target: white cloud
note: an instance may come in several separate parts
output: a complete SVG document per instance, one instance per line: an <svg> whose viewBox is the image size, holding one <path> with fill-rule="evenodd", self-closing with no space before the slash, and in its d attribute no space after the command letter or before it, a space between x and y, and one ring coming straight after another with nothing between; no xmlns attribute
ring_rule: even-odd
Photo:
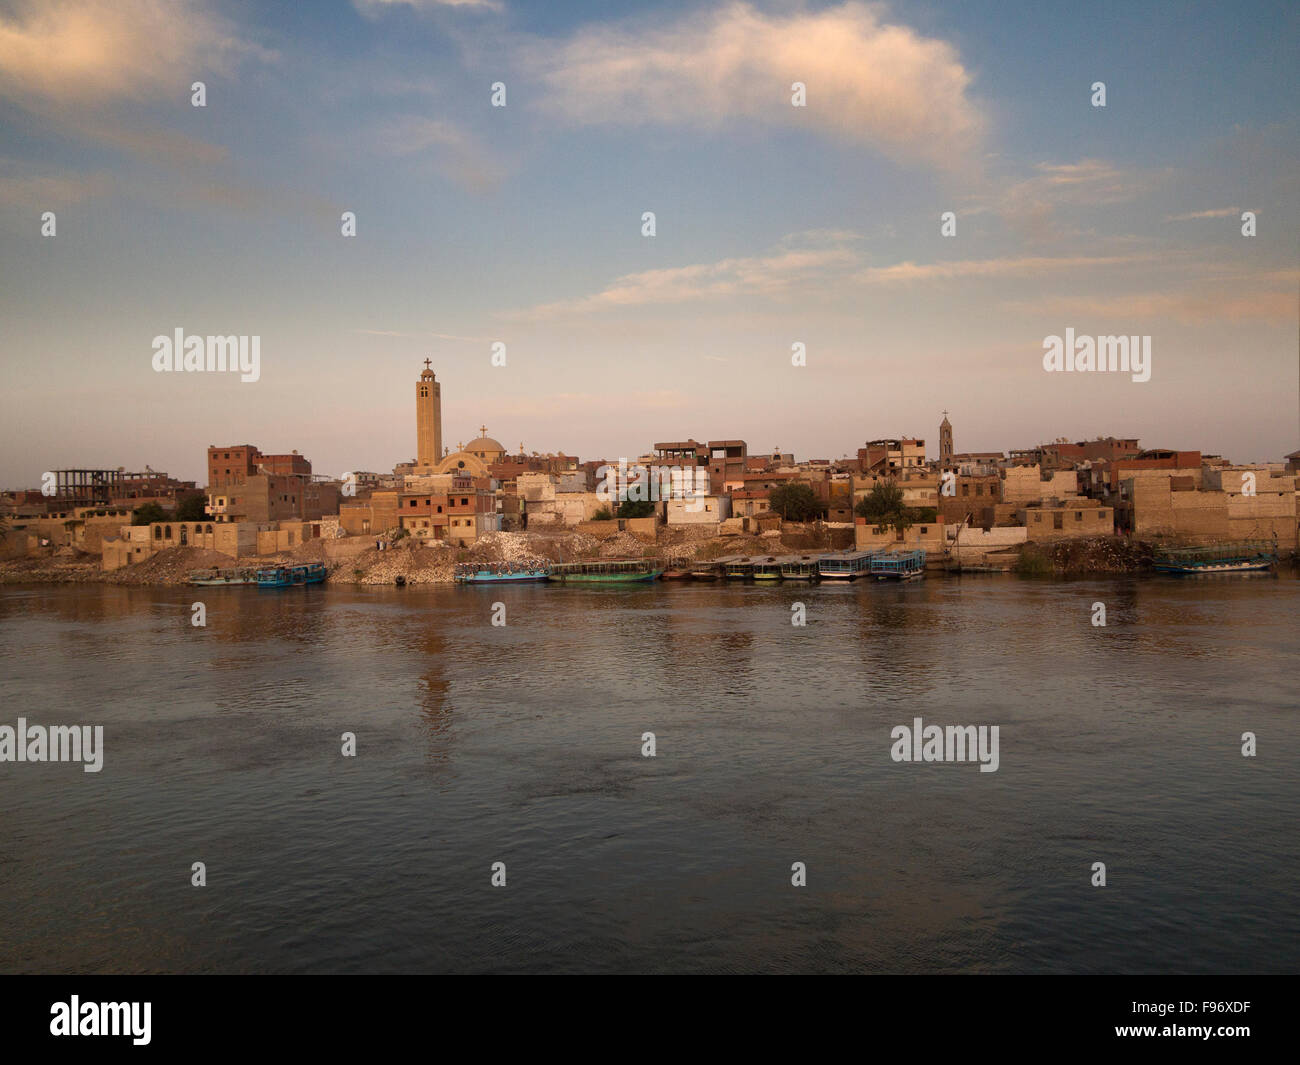
<svg viewBox="0 0 1300 1065"><path fill-rule="evenodd" d="M952 45L896 24L885 24L874 9L858 2L814 13L772 16L743 3L732 3L721 10L690 16L662 29L650 23L582 29L555 53L553 45L534 49L530 58L545 83L544 109L576 124L657 123L712 127L735 120L808 128L874 147L894 159L925 162L945 170L963 168L982 136L985 118L967 95L971 78ZM798 81L807 85L807 107L791 107L791 85Z"/></svg>

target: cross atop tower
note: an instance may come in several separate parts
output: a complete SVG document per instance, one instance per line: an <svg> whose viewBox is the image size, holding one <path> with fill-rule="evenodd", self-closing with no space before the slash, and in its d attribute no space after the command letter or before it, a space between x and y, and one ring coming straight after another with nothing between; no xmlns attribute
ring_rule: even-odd
<svg viewBox="0 0 1300 1065"><path fill-rule="evenodd" d="M485 437L487 432L487 427L484 425L480 425L480 435Z"/></svg>
<svg viewBox="0 0 1300 1065"><path fill-rule="evenodd" d="M428 358L426 358L425 363L426 368L430 368L431 366L431 360Z"/></svg>

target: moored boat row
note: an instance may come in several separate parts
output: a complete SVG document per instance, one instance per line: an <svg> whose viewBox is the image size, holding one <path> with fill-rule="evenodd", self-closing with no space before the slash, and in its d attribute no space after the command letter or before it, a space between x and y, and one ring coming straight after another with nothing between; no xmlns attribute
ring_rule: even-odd
<svg viewBox="0 0 1300 1065"><path fill-rule="evenodd" d="M882 579L912 580L924 576L926 552L919 550L907 552L851 551L822 554L793 554L762 556L726 556L707 561L640 559L608 559L561 563L520 563L508 564L466 563L457 565L454 578L458 584L497 584L547 580L559 583L624 583L683 579L769 582L784 581L847 580L872 576Z"/></svg>

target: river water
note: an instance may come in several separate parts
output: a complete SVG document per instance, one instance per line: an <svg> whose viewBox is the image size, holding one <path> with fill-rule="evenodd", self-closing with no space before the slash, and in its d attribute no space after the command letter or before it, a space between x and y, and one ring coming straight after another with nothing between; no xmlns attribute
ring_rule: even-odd
<svg viewBox="0 0 1300 1065"><path fill-rule="evenodd" d="M0 725L103 725L103 770L58 763L0 762L0 972L738 971L743 972L1293 972L1300 960L1300 718L1297 693L1300 580L1284 576L1051 582L999 577L934 578L908 586L658 584L640 587L173 589L97 586L0 587ZM999 726L999 767L892 761L892 728L924 724ZM193 862L205 863L206 887L191 886ZM193 602L206 604L206 627L191 625ZM1245 731L1256 733L1258 755L1242 757ZM792 886L792 863L805 863L807 886ZM343 732L356 734L356 757L341 754ZM494 862L506 864L506 886L491 885ZM1105 863L1107 886L1092 886L1094 862ZM644 732L655 733L656 756L642 757ZM791 625L794 603L805 605L806 626ZM1096 602L1106 604L1106 627L1092 625Z"/></svg>

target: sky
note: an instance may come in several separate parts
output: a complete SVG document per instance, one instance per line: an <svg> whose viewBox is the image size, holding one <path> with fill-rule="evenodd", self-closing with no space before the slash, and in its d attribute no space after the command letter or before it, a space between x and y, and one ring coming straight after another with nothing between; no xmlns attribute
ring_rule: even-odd
<svg viewBox="0 0 1300 1065"><path fill-rule="evenodd" d="M316 3L176 0L0 0L0 487L37 487L43 471L74 466L161 470L203 483L207 446L251 443L272 454L300 450L320 473L386 469L415 457L414 384L427 357L442 384L445 445L470 441L482 425L508 448L614 459L644 454L656 440L744 438L752 451L836 459L879 437L921 436L934 456L945 410L959 451L1003 450L1115 434L1151 447L1194 448L1242 462L1277 460L1300 445L1300 9L1292 3L1074 3L971 0L961 3L665 3L505 0L322 0ZM184 333L260 337L260 376L155 371L153 339ZM1045 370L1045 338L1074 335L1151 337L1151 377ZM343 212L355 213L356 236L343 236Z"/></svg>

